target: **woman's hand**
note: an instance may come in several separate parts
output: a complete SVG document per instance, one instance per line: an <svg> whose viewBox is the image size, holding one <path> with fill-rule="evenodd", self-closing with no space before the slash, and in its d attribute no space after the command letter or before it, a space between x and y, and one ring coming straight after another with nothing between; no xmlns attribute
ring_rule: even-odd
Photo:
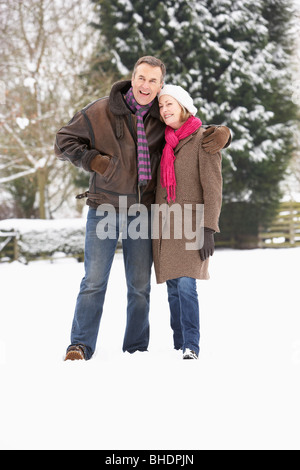
<svg viewBox="0 0 300 470"><path fill-rule="evenodd" d="M200 250L200 257L202 261L204 261L210 257L208 256L213 256L215 250L214 235L214 230L205 227L204 230L204 242L203 246Z"/></svg>

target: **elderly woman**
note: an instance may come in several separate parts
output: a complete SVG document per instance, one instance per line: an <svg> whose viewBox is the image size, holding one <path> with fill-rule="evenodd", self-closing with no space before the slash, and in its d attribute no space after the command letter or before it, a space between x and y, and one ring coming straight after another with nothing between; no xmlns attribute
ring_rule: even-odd
<svg viewBox="0 0 300 470"><path fill-rule="evenodd" d="M208 266L210 257L214 252L214 233L219 231L218 224L222 201L222 180L221 153L209 154L201 147L204 129L201 120L195 117L197 111L189 94L182 87L171 85L165 85L159 95L159 103L161 119L167 124L165 133L166 143L164 148L158 175L158 182L156 198L156 208L161 208L163 204L169 212L158 224L158 236L153 238L153 251L155 270L158 283L167 282L168 295L175 350L183 349L183 359L197 359L200 351L200 326L198 297L196 279L209 279ZM174 232L176 222L170 215L175 202L184 212L185 208L190 208L191 218L194 225L200 223L196 216L198 206L204 208L204 215L202 244L196 249L187 249L186 229L182 231L182 237L176 236ZM169 236L163 237L166 220L170 226ZM225 133L230 133L227 127L221 126ZM180 222L184 224L186 218L182 215ZM195 230L200 230L199 225Z"/></svg>

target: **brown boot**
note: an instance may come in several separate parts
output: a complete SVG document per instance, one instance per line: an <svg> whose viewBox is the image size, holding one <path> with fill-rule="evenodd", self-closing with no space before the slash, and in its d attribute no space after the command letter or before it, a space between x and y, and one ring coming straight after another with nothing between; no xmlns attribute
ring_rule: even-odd
<svg viewBox="0 0 300 470"><path fill-rule="evenodd" d="M71 361L81 360L85 360L85 357L83 349L79 346L71 346L68 350L66 355L65 360L66 361L70 360Z"/></svg>

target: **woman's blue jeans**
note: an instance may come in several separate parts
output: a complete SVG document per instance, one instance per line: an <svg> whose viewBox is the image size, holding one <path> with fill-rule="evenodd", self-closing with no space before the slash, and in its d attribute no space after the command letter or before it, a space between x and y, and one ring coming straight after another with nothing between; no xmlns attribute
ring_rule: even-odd
<svg viewBox="0 0 300 470"><path fill-rule="evenodd" d="M85 276L82 280L76 306L71 335L71 345L83 345L86 360L91 358L95 351L98 334L110 272L120 233L122 233L123 254L128 295L127 314L127 322L123 345L123 350L132 353L136 351L146 351L149 343L149 318L150 296L150 285L152 261L152 248L150 214L148 221L149 231L146 238L133 239L129 236L124 237L130 224L138 216L128 216L123 213L116 213L106 226L108 236L104 239L99 239L99 223L104 220L105 216L97 215L97 210L90 208L87 221L85 247ZM116 283L114 287L117 298L119 287ZM119 309L123 309L122 304Z"/></svg>
<svg viewBox="0 0 300 470"><path fill-rule="evenodd" d="M173 331L174 345L175 349L184 349L189 348L199 354L200 348L200 319L198 298L196 280L188 277L179 278L167 281L168 295L171 317L171 326Z"/></svg>

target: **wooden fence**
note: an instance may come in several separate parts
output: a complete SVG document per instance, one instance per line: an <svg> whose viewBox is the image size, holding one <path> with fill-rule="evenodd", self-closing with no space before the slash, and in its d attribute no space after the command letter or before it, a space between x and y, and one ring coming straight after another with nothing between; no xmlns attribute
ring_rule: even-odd
<svg viewBox="0 0 300 470"><path fill-rule="evenodd" d="M264 248L300 247L300 203L291 201L289 202L285 202L280 205L280 209L277 216L270 227L265 230L260 230L259 237L259 248Z"/></svg>
<svg viewBox="0 0 300 470"><path fill-rule="evenodd" d="M83 221L78 223L76 218L75 225L71 223L64 226L64 220L58 227L55 221L41 221L37 219L25 221L27 226L27 230L22 229L22 219L17 219L13 220L4 221L4 226L0 224L0 262L19 261L26 264L31 261L38 260L54 260L55 258L70 257L77 259L80 262L84 261L85 222ZM116 251L121 251L122 245L119 239Z"/></svg>
<svg viewBox="0 0 300 470"><path fill-rule="evenodd" d="M16 232L4 232L0 231L0 262L2 257L2 256L6 256L10 259L13 260L17 260L18 258L18 242L19 234Z"/></svg>

